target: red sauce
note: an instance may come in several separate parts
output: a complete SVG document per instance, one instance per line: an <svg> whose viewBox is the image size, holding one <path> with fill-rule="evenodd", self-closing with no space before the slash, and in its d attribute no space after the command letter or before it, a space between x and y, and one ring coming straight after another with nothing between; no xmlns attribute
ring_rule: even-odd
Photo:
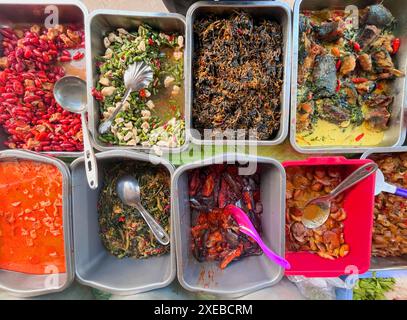
<svg viewBox="0 0 407 320"><path fill-rule="evenodd" d="M62 175L55 166L26 160L20 161L0 162L0 269L32 274L61 273L66 271L64 247L62 205Z"/></svg>

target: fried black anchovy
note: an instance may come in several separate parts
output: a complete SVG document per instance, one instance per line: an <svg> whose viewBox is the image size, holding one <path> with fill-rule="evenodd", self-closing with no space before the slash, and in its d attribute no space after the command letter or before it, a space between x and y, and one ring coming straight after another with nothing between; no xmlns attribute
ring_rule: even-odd
<svg viewBox="0 0 407 320"><path fill-rule="evenodd" d="M280 127L281 106L280 97L283 84L283 38L282 27L277 22L268 20L257 21L245 12L236 12L229 17L223 18L212 16L197 20L194 25L194 31L197 42L194 63L194 77L193 126L203 134L205 129L219 130L224 131L228 129L245 131L245 138L249 138L249 130L257 130L254 137L259 140L268 140L274 138Z"/></svg>

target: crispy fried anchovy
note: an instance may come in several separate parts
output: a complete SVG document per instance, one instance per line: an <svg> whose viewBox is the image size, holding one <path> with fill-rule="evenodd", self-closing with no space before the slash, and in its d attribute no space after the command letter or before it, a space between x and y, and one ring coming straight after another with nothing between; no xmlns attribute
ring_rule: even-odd
<svg viewBox="0 0 407 320"><path fill-rule="evenodd" d="M283 82L283 38L282 27L277 22L268 20L257 21L245 12L237 12L231 16L226 18L212 16L197 20L194 26L195 35L198 40L194 62L194 86L193 119L194 127L203 134L205 129L215 129L224 131L228 129L237 130L245 130L247 139L251 129L257 130L256 137L259 141L272 139L279 130L280 122L280 98Z"/></svg>

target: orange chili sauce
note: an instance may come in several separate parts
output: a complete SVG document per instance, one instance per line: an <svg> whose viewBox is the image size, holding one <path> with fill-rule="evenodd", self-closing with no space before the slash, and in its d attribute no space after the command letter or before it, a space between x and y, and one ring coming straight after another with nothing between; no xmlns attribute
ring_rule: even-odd
<svg viewBox="0 0 407 320"><path fill-rule="evenodd" d="M47 164L25 160L11 161L0 162L0 269L33 274L45 274L57 271L61 273L66 271L64 247L62 193L62 175L55 166Z"/></svg>

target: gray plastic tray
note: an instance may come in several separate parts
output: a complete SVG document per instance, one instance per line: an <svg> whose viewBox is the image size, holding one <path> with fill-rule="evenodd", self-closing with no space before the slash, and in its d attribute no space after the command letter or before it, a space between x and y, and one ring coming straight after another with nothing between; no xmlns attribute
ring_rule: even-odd
<svg viewBox="0 0 407 320"><path fill-rule="evenodd" d="M202 292L229 297L240 296L278 283L284 275L284 270L269 260L265 255L248 257L232 264L224 270L219 269L218 262L211 262L199 263L193 256L191 250L191 227L188 188L188 171L192 169L206 166L216 163L243 163L257 164L262 167L263 172L261 176L261 195L264 211L262 215L263 239L275 252L283 256L285 252L285 196L286 176L282 165L275 159L238 154L226 154L195 162L181 166L175 172L172 185L172 196L174 208L174 215L176 238L178 280L185 289L194 292Z"/></svg>
<svg viewBox="0 0 407 320"><path fill-rule="evenodd" d="M97 204L100 191L103 186L103 168L114 162L125 160L147 162L165 167L172 176L174 169L172 165L165 159L143 153L138 153L133 151L113 150L96 154L99 172L99 186L97 190L91 190L88 186L86 177L83 157L77 159L71 163L72 177L73 215L73 223L75 258L76 279L83 284L108 292L119 295L130 295L150 290L164 287L170 284L175 277L175 249L173 232L171 231L171 246L170 253L159 257L153 257L146 259L133 259L129 258L119 259L109 253L104 247L99 236L99 230ZM173 211L171 207L171 230L173 229Z"/></svg>

